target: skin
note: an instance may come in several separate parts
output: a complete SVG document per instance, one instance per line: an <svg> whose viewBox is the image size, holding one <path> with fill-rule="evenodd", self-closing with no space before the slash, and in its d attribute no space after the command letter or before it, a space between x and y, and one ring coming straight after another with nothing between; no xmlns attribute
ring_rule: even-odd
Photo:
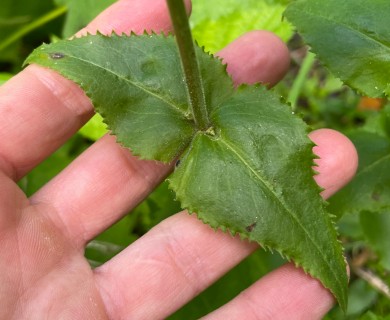
<svg viewBox="0 0 390 320"><path fill-rule="evenodd" d="M138 204L172 170L172 165L164 165L151 161L141 161L116 144L113 137L107 135L93 145L63 171L28 200L15 182L26 174L72 136L94 114L91 103L77 86L52 71L34 65L28 67L0 88L0 245L0 319L163 319L190 300L256 249L256 245L213 230L185 212L178 213L162 222L139 240L102 266L92 270L83 256L85 245L92 239ZM209 319L319 319L335 304L332 296L319 282L290 264L286 264L258 281L226 305L205 317ZM289 65L289 55L285 46L277 37L267 32L255 31L243 36L218 53L228 65L228 70L237 84L244 82L262 82L272 85L282 78ZM323 196L328 197L351 179L357 167L357 154L351 142L338 132L324 129L312 132L311 137L318 145L313 149L320 157L315 178L318 184L325 188ZM123 0L116 3L93 21L81 34L99 29L104 33L134 31L139 33L144 29L167 32L171 28L164 0L155 0L153 10L142 0Z"/></svg>

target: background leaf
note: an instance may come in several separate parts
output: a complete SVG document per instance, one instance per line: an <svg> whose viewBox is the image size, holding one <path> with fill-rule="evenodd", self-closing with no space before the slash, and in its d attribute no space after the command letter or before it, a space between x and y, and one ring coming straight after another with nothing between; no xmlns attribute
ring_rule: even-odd
<svg viewBox="0 0 390 320"><path fill-rule="evenodd" d="M12 77L12 74L7 73L3 72L0 72L0 85L2 85Z"/></svg>
<svg viewBox="0 0 390 320"><path fill-rule="evenodd" d="M84 27L91 21L101 12L117 0L54 0L59 5L64 5L68 7L68 12L66 17L64 26L62 30L62 36L66 38L71 36Z"/></svg>
<svg viewBox="0 0 390 320"><path fill-rule="evenodd" d="M389 249L390 245L390 212L383 213L367 212L362 212L360 215L360 222L365 236L368 242L371 246L376 252L379 256L381 265L385 268L390 271L390 253Z"/></svg>
<svg viewBox="0 0 390 320"><path fill-rule="evenodd" d="M29 0L1 0L0 21L0 47L4 44L6 39L12 34L35 21L39 17L56 8L52 0L29 1ZM48 28L52 34L59 32L61 25L61 19L58 19L47 24L45 28L39 28L33 32L29 33L28 37L23 38L23 46L22 43L22 39L19 39L15 42L1 50L0 51L0 72L1 70L1 63L5 63L6 71L11 72L15 72L19 71L25 55L32 51L37 46L41 44L41 38L48 40L47 29Z"/></svg>
<svg viewBox="0 0 390 320"><path fill-rule="evenodd" d="M238 37L246 32L254 30L267 30L275 33L286 42L292 35L292 28L286 21L282 21L282 14L286 7L288 1L274 0L263 1L255 0L225 0L222 6L218 0L194 0L192 13L190 19L193 35L194 37L201 46L205 46L206 50L214 53Z"/></svg>
<svg viewBox="0 0 390 320"><path fill-rule="evenodd" d="M131 215L133 216L137 216L137 223L134 228L133 232L140 236L147 232L153 227L166 218L182 210L179 202L175 200L175 195L173 191L169 189L167 181L164 181L149 195L147 199L134 209L132 210Z"/></svg>
<svg viewBox="0 0 390 320"><path fill-rule="evenodd" d="M107 131L106 125L104 124L103 119L99 114L95 114L79 131L80 134L89 139L93 141L95 141L102 137Z"/></svg>
<svg viewBox="0 0 390 320"><path fill-rule="evenodd" d="M350 213L357 213L365 211L376 212L382 212L390 209L390 139L387 133L389 127L390 111L389 106L369 121L365 127L349 132L348 136L352 141L357 149L359 158L359 163L358 170L353 180L343 189L329 199L330 204L329 210L338 216Z"/></svg>
<svg viewBox="0 0 390 320"><path fill-rule="evenodd" d="M390 320L390 316L387 316L383 317L379 315L374 314L374 313L370 311L366 313L359 319L362 320Z"/></svg>
<svg viewBox="0 0 390 320"><path fill-rule="evenodd" d="M312 49L334 74L345 82L365 95L372 97L381 97L385 94L390 96L390 34L388 26L390 7L390 2L386 0L348 0L340 2L339 0L298 0L291 3L284 14L297 28Z"/></svg>
<svg viewBox="0 0 390 320"><path fill-rule="evenodd" d="M350 291L349 298L349 304L346 315L350 317L352 316L357 315L367 310L371 305L375 303L378 295L374 289L370 288L366 282L362 280L358 280L353 283Z"/></svg>

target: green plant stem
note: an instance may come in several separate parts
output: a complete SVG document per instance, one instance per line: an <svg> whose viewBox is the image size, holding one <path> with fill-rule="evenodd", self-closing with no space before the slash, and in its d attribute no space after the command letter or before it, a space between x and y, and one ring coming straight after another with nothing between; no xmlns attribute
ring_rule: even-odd
<svg viewBox="0 0 390 320"><path fill-rule="evenodd" d="M308 74L310 71L314 63L315 59L315 54L308 52L302 64L298 74L293 84L288 96L287 100L291 105L293 110L295 110L297 105L298 99L300 95Z"/></svg>
<svg viewBox="0 0 390 320"><path fill-rule="evenodd" d="M207 111L203 86L199 67L196 55L193 41L183 0L167 0L171 18L173 25L180 54L183 68L186 80L190 106L194 117L195 123L199 130L206 131L210 126Z"/></svg>
<svg viewBox="0 0 390 320"><path fill-rule="evenodd" d="M30 23L30 24L26 25L18 30L12 34L10 36L0 43L0 51L3 50L24 36L32 31L53 20L58 17L67 12L67 7L63 6L62 6L53 10Z"/></svg>

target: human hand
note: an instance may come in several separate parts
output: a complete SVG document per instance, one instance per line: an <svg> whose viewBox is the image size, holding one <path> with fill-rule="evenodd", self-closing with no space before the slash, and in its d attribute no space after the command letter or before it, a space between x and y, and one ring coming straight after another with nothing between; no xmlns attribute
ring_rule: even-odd
<svg viewBox="0 0 390 320"><path fill-rule="evenodd" d="M163 319L186 303L257 248L257 246L220 232L215 232L194 217L183 212L166 219L147 234L104 265L92 270L84 257L84 248L88 242L135 206L171 171L172 166L159 164L153 161L141 161L116 144L114 137L106 136L94 144L67 168L28 200L15 183L68 139L93 115L93 109L89 100L76 85L50 70L31 65L0 88L0 251L0 319ZM333 297L320 283L292 265L288 263L260 280L229 303L206 317L212 319L318 319L333 305ZM262 82L274 84L283 76L289 65L288 51L276 37L266 32L252 32L242 37L219 53L228 65L228 70L236 82ZM166 31L171 30L168 14L163 0L154 0L152 8L143 0L121 0L103 13L88 26L89 31L99 30L104 33L133 30L139 34L145 30ZM356 168L356 153L351 143L339 133L329 130L320 130L312 133L311 137L317 144L315 151L319 156L317 182L326 189L323 194L326 198L350 179Z"/></svg>

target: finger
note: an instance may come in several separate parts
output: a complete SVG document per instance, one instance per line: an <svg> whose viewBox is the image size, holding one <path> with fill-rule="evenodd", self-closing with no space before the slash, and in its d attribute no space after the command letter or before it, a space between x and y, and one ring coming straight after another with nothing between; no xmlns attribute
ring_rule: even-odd
<svg viewBox="0 0 390 320"><path fill-rule="evenodd" d="M28 67L0 88L0 117L1 121L0 132L0 157L6 164L4 168L7 174L16 180L20 178L39 163L60 146L82 126L93 115L93 109L90 101L78 86L71 81L67 80L51 70L32 65ZM140 0L123 0L116 3L99 16L85 29L91 32L97 29L109 34L113 29L118 33L133 31L142 32L142 25L149 30L166 31L171 30L168 12L166 8L165 0L155 0L151 6L148 1ZM187 1L187 6L191 2Z"/></svg>
<svg viewBox="0 0 390 320"><path fill-rule="evenodd" d="M293 264L287 264L270 273L241 293L232 301L203 318L208 320L229 319L242 319L253 320L257 319L282 320L286 319L293 320L308 319L312 320L321 319L330 309L334 303L334 299L331 293L323 287L319 281L304 273L302 269L295 268Z"/></svg>
<svg viewBox="0 0 390 320"><path fill-rule="evenodd" d="M254 249L254 245L230 236L219 231L215 232L192 216L181 214L171 217L158 225L152 231L123 251L117 256L96 270L96 278L110 316L118 313L121 317L144 318L149 319L164 318L182 306L211 284L245 257ZM350 163L355 161L356 153L342 146L349 143L340 135L329 150L329 145L323 146L319 143L327 137L328 131L321 131L316 138L318 142L318 150L328 157L338 159L340 166L346 166ZM320 164L318 168L320 178L335 185L340 176L334 175L327 166L323 168ZM286 304L290 299L294 299L293 295L284 297L280 296L267 310L278 312L278 302L283 300ZM311 299L328 299L329 295L326 290L317 290L312 293ZM300 272L290 274L292 281L298 276L304 284L306 280L311 281L310 277L304 278ZM247 297L255 301L262 300L262 295L256 290L257 296ZM243 315L247 314L244 309L248 305L238 304ZM229 315L226 319L236 319ZM275 317L269 319L277 319L276 314L272 313ZM350 178L345 176L344 181ZM312 286L311 282L306 286ZM304 301L298 301L302 305ZM245 317L235 317L240 319ZM338 148L333 147L337 144Z"/></svg>
<svg viewBox="0 0 390 320"><path fill-rule="evenodd" d="M251 84L260 82L272 86L282 79L287 72L290 64L289 52L284 42L271 32L265 31L252 31L242 36L219 52L218 54L227 64L227 70L232 76L236 84L246 83ZM235 50L238 46L242 50ZM242 70L237 73L236 70Z"/></svg>
<svg viewBox="0 0 390 320"><path fill-rule="evenodd" d="M129 151L118 145L113 136L106 135L80 156L69 166L34 195L30 199L32 204L52 209L51 217L58 227L67 232L71 241L81 248L88 241L112 224L134 207L154 189L170 171L170 166L154 161L142 161L131 155Z"/></svg>
<svg viewBox="0 0 390 320"><path fill-rule="evenodd" d="M88 241L117 220L137 204L169 172L170 168L152 161L146 162L138 160L134 157L124 155L124 150L116 144L112 138L106 138L94 145L57 177L31 198L34 203L43 203L52 205L66 229L70 232L71 238L81 243ZM251 80L258 76L257 80L266 82L274 75L270 69L269 73L260 72L262 65L254 63L257 69L250 72L246 69L231 69L233 77L246 81L246 73ZM264 62L264 56L260 55L249 46L241 48L241 40L230 45L225 62L235 64L238 56L234 56L231 52L243 50L243 54L248 57L253 54L252 60L257 61L258 59ZM275 37L266 36L262 41L260 33L257 41L268 42L270 46L274 46L274 41L281 41ZM253 33L248 35L253 38ZM245 53L247 49L250 53Z"/></svg>
<svg viewBox="0 0 390 320"><path fill-rule="evenodd" d="M257 246L233 237L220 231L216 232L201 222L195 217L182 212L165 220L109 262L95 270L97 285L101 292L109 317L140 319L164 319L182 305L204 289L255 249ZM131 283L131 286L122 284Z"/></svg>
<svg viewBox="0 0 390 320"><path fill-rule="evenodd" d="M1 121L0 132L0 157L5 164L6 174L14 180L18 180L51 153L55 151L62 143L68 139L89 119L93 112L92 107L89 100L77 86L52 71L34 66L30 66L0 87L0 117Z"/></svg>
<svg viewBox="0 0 390 320"><path fill-rule="evenodd" d="M316 181L321 187L325 189L322 193L323 198L328 198L343 186L347 184L356 172L358 165L358 157L357 152L352 142L346 137L337 131L329 129L320 129L312 132L309 136L317 145L313 150L314 152L319 158L315 160L316 164L322 168L322 170L332 174L335 178L330 179L330 174L321 174L314 176ZM329 155L330 151L332 154L331 158ZM344 158L348 156L348 160ZM343 150L338 149L343 147Z"/></svg>
<svg viewBox="0 0 390 320"><path fill-rule="evenodd" d="M145 1L136 1L122 0L115 3L103 12L86 27L76 34L79 36L89 33L95 34L97 29L104 34L111 34L113 30L117 33L125 33L129 35L131 30L137 34L141 34L145 31L149 32L153 31L157 33L165 32L166 33L172 31L172 27L170 18L168 12L166 1L153 1L152 4ZM191 10L191 0L185 0L187 12L189 14Z"/></svg>

